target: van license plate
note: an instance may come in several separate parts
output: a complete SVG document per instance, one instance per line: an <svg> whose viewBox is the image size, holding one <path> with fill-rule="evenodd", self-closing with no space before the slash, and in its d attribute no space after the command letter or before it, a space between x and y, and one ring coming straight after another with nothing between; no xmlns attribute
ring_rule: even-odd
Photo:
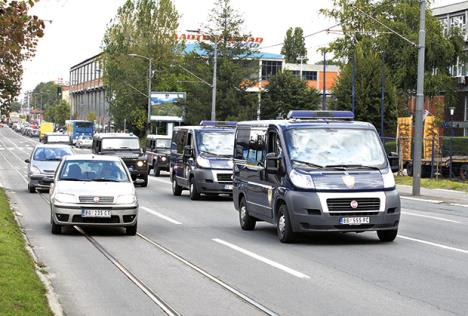
<svg viewBox="0 0 468 316"><path fill-rule="evenodd" d="M82 212L82 217L95 217L106 218L110 218L111 216L111 210L97 210L83 209Z"/></svg>
<svg viewBox="0 0 468 316"><path fill-rule="evenodd" d="M224 188L226 190L232 190L233 189L233 185L225 185Z"/></svg>
<svg viewBox="0 0 468 316"><path fill-rule="evenodd" d="M369 224L370 222L370 218L368 217L341 217L339 221L340 224L348 225L352 225Z"/></svg>

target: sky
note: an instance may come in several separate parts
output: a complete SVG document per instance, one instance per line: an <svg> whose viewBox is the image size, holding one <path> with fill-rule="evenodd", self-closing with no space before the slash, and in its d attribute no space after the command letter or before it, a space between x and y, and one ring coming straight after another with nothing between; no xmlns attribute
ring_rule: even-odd
<svg viewBox="0 0 468 316"><path fill-rule="evenodd" d="M125 0L40 0L30 12L46 21L45 36L39 40L35 57L24 63L24 71L22 85L22 93L33 89L39 83L45 81L62 81L67 82L70 67L101 52L102 39L106 28ZM331 6L332 0L232 0L232 4L242 15L245 21L244 31L249 32L254 36L265 38L261 46L266 47L263 51L273 53L280 53L281 45L273 47L268 46L282 43L287 29L294 26L302 27L305 35L329 28L337 22L326 18L319 14L319 9ZM179 22L179 32L183 32L188 29L195 29L207 24L208 11L213 7L214 0L173 0L181 18ZM338 35L323 32L316 35L306 38L309 62L321 61L321 57L316 50L324 46ZM459 2L461 0L434 0L433 7Z"/></svg>

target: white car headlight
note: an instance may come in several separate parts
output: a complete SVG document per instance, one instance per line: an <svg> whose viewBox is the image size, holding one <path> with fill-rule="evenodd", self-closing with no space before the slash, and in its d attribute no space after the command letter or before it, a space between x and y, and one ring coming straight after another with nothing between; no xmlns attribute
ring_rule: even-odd
<svg viewBox="0 0 468 316"><path fill-rule="evenodd" d="M60 193L59 193L55 195L55 201L61 203L76 203L77 201L76 196L72 194Z"/></svg>
<svg viewBox="0 0 468 316"><path fill-rule="evenodd" d="M211 166L209 159L199 156L196 160L198 165L201 167L206 168L210 168Z"/></svg>
<svg viewBox="0 0 468 316"><path fill-rule="evenodd" d="M315 187L314 183L311 176L306 174L301 173L293 169L290 173L289 176L294 186L305 189L314 189Z"/></svg>
<svg viewBox="0 0 468 316"><path fill-rule="evenodd" d="M116 204L134 204L136 201L136 197L133 195L119 195L116 200Z"/></svg>
<svg viewBox="0 0 468 316"><path fill-rule="evenodd" d="M394 176L390 169L385 170L387 171L381 173L382 175L383 180L384 188L394 188L395 186L395 181Z"/></svg>
<svg viewBox="0 0 468 316"><path fill-rule="evenodd" d="M31 169L31 174L41 174L41 170L36 166L32 165L30 171Z"/></svg>

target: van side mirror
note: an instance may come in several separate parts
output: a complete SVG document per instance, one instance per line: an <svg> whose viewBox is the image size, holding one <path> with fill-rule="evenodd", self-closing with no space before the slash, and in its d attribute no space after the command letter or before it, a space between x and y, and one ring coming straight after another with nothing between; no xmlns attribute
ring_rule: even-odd
<svg viewBox="0 0 468 316"><path fill-rule="evenodd" d="M388 155L388 159L390 166L392 172L394 173L399 171L399 157L397 153L395 152L390 152Z"/></svg>
<svg viewBox="0 0 468 316"><path fill-rule="evenodd" d="M281 170L281 156L280 156L275 153L268 153L265 158L266 160L266 169L267 173L272 174L279 174Z"/></svg>
<svg viewBox="0 0 468 316"><path fill-rule="evenodd" d="M190 145L186 145L184 148L184 155L183 153L185 159L191 158L193 155L193 150Z"/></svg>
<svg viewBox="0 0 468 316"><path fill-rule="evenodd" d="M26 159L24 160L26 164L27 162L29 164L30 163L30 159Z"/></svg>

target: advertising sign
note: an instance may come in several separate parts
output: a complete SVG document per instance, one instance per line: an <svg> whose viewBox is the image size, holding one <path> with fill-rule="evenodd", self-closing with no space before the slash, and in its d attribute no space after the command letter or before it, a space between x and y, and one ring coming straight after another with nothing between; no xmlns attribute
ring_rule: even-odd
<svg viewBox="0 0 468 316"><path fill-rule="evenodd" d="M183 105L186 98L186 92L151 92L151 120L162 120L161 117L181 117L183 113L183 110L180 105ZM172 118L171 121L175 121Z"/></svg>
<svg viewBox="0 0 468 316"><path fill-rule="evenodd" d="M229 42L238 42L242 43L243 46L251 48L258 48L263 42L263 37L233 37L228 39ZM179 40L202 42L208 42L208 41L212 40L210 35L197 33L193 34L189 33L184 33L180 34L177 34L176 37Z"/></svg>

